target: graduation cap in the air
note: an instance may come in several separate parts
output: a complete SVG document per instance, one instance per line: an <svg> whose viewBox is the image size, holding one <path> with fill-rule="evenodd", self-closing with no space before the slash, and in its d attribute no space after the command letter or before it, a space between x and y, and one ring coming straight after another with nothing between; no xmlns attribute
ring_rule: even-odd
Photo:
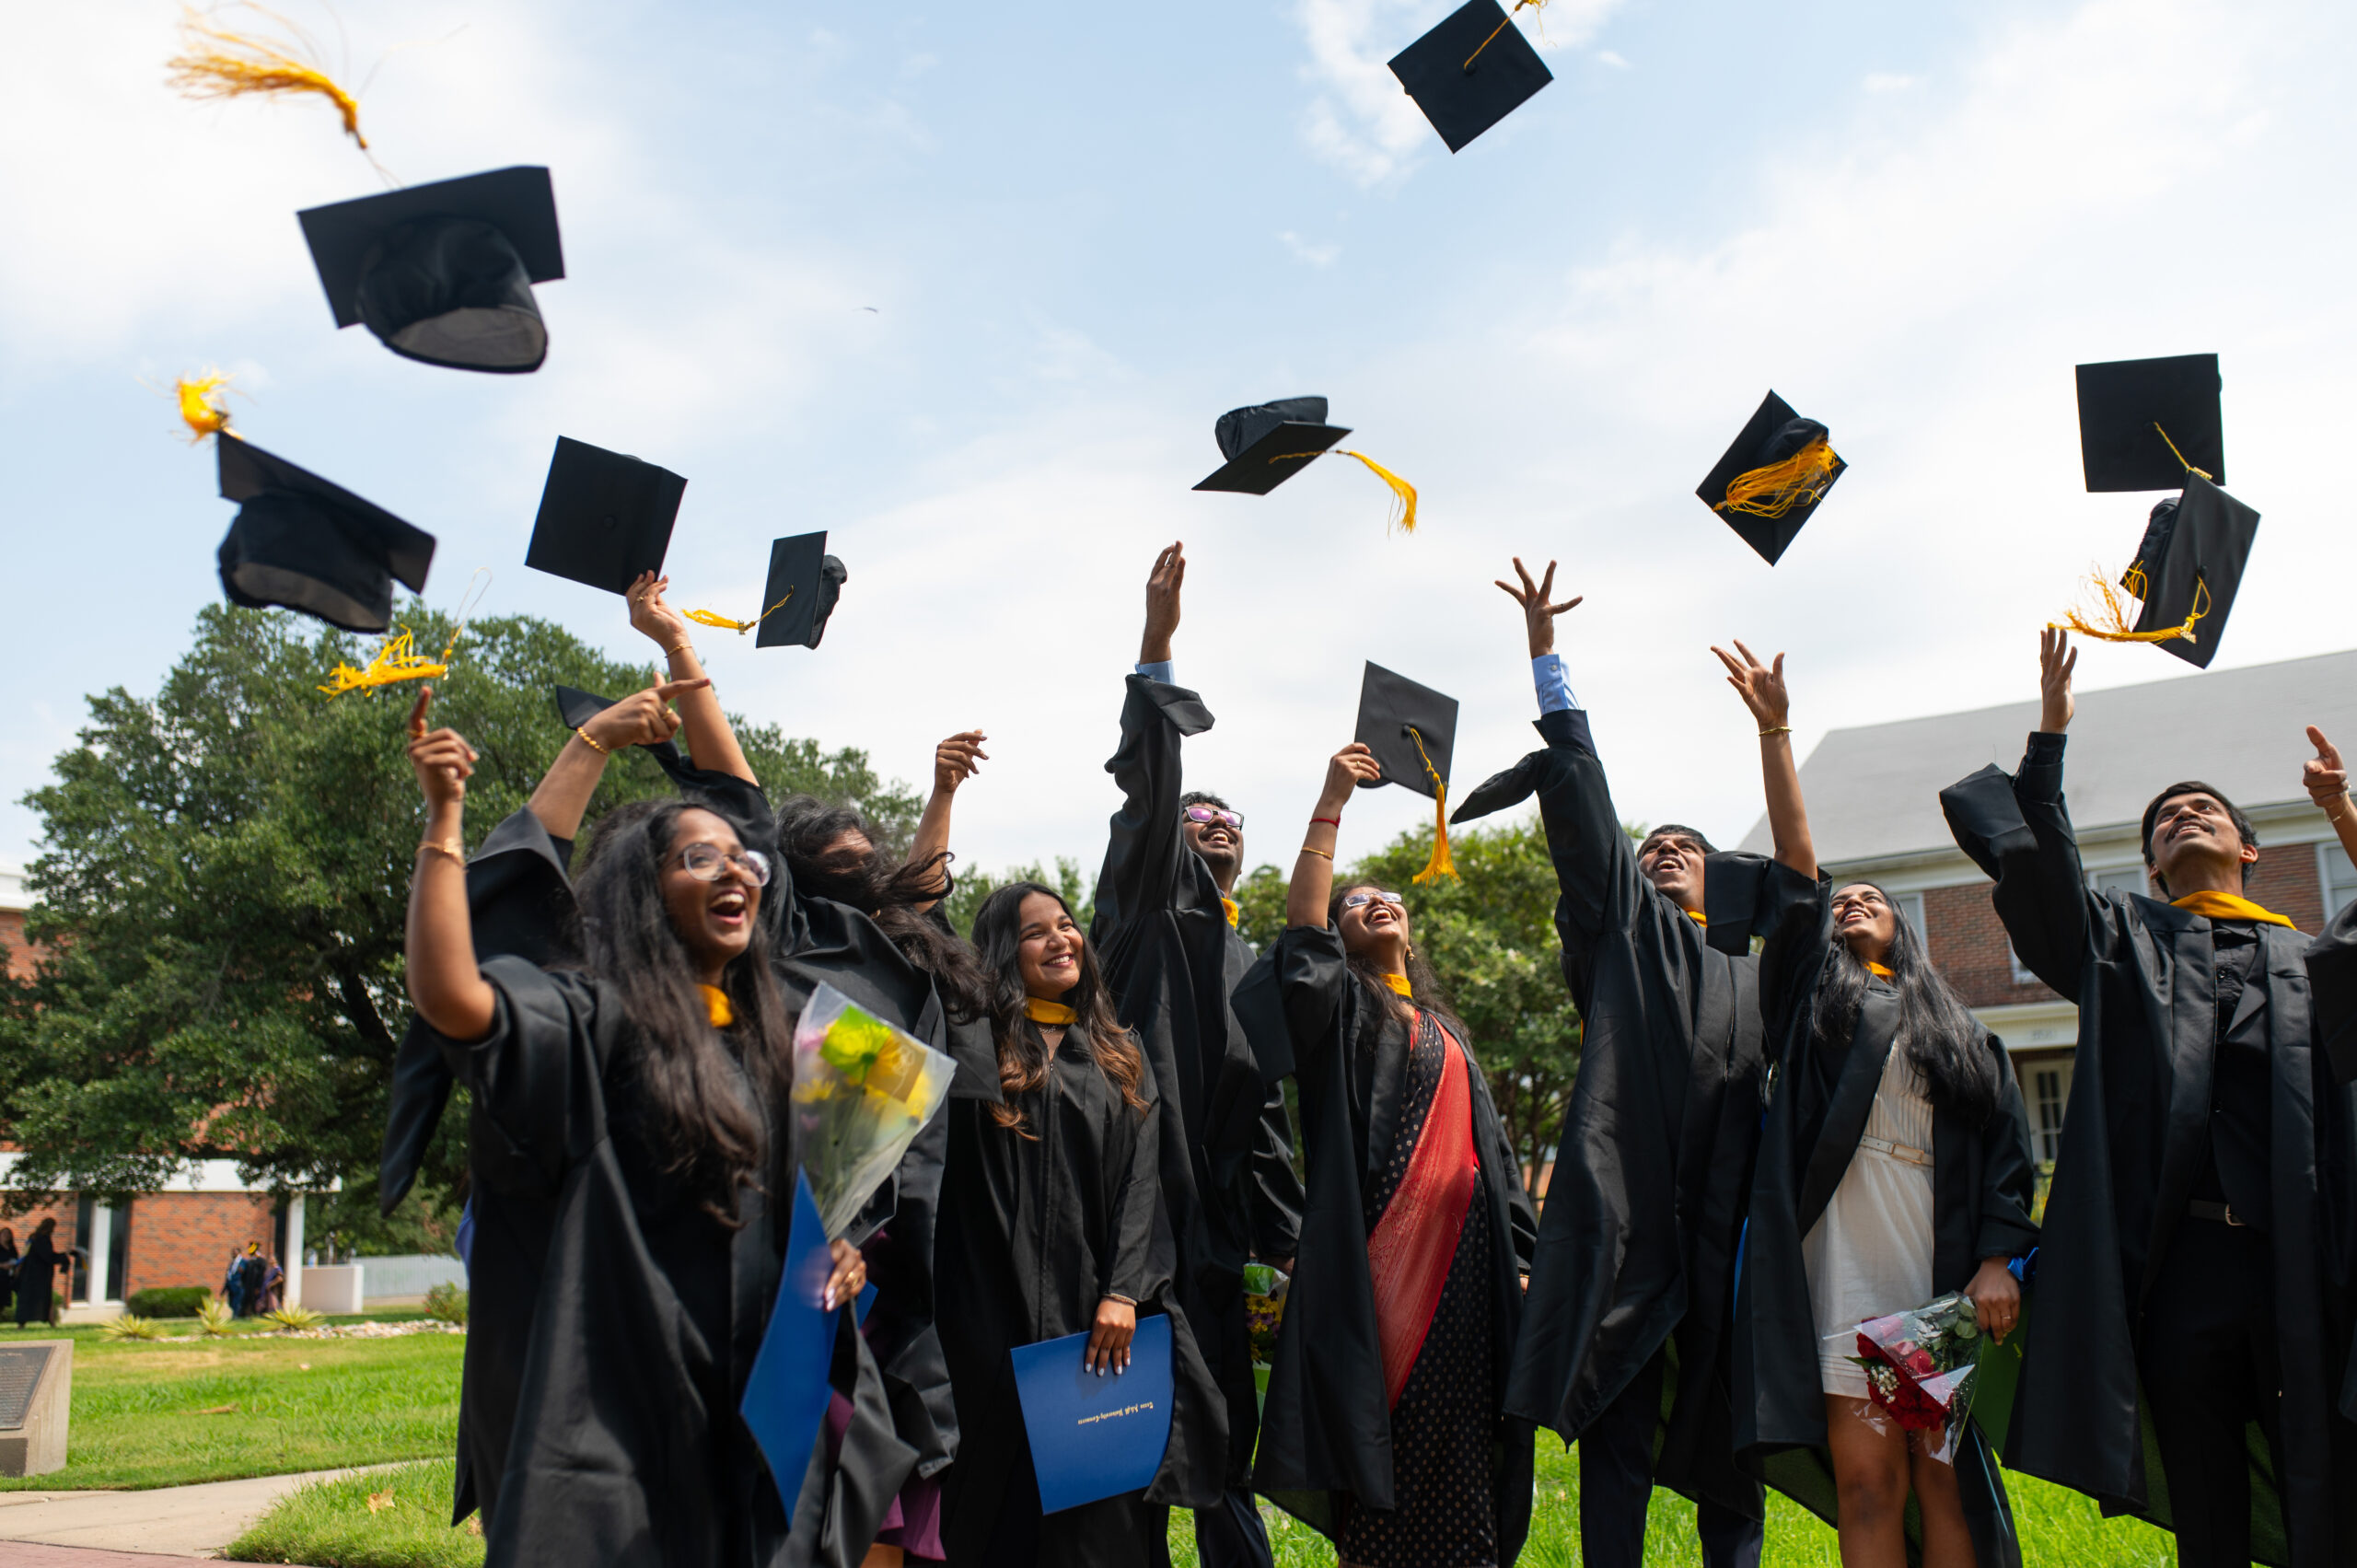
<svg viewBox="0 0 2357 1568"><path fill-rule="evenodd" d="M842 560L825 552L827 534L822 530L773 540L761 611L751 620L737 620L705 609L688 610L686 618L701 624L741 633L758 629L756 647L799 645L817 648L849 574Z"/></svg>
<svg viewBox="0 0 2357 1568"><path fill-rule="evenodd" d="M1215 423L1215 437L1225 462L1193 489L1264 495L1330 449L1352 431L1327 424L1328 399L1307 395L1231 410ZM1417 493L1412 485L1364 454L1345 449L1339 454L1360 461L1391 488L1402 509L1397 522L1407 531L1413 532L1417 517Z"/></svg>
<svg viewBox="0 0 2357 1568"><path fill-rule="evenodd" d="M1698 488L1697 494L1772 566L1780 558L1847 465L1831 449L1827 425L1800 416L1771 389L1731 446Z"/></svg>
<svg viewBox="0 0 2357 1568"><path fill-rule="evenodd" d="M643 571L660 571L687 480L651 463L560 436L550 467L527 556L526 565L616 594L624 594Z"/></svg>
<svg viewBox="0 0 2357 1568"><path fill-rule="evenodd" d="M2092 493L2178 489L2190 470L2216 483L2225 482L2218 356L2212 354L2080 365L2075 369L2085 488Z"/></svg>
<svg viewBox="0 0 2357 1568"><path fill-rule="evenodd" d="M2205 669L2212 661L2255 538L2259 514L2199 474L2188 472L2181 496L2165 499L2154 506L2134 561L2118 585L2142 604L2132 624L2110 582L2096 579L2097 607L2091 614L2074 609L2061 624L2085 635L2106 641L2154 643L2188 662Z"/></svg>
<svg viewBox="0 0 2357 1568"><path fill-rule="evenodd" d="M284 607L306 613L348 631L382 633L390 624L393 582L422 593L435 548L435 539L384 509L228 433L216 437L219 494L241 505L218 551L218 568L225 593L231 602L250 608Z"/></svg>
<svg viewBox="0 0 2357 1568"><path fill-rule="evenodd" d="M1360 787L1378 787L1385 783L1396 783L1436 801L1435 844L1429 863L1412 880L1420 884L1443 875L1457 876L1448 850L1446 793L1458 706L1456 700L1369 661L1365 667L1353 739L1367 746L1383 772L1381 779Z"/></svg>
<svg viewBox="0 0 2357 1568"><path fill-rule="evenodd" d="M1388 63L1390 69L1454 154L1485 132L1552 80L1551 73L1496 0L1469 0ZM1516 0L1515 10L1544 0Z"/></svg>
<svg viewBox="0 0 2357 1568"><path fill-rule="evenodd" d="M547 334L531 286L565 275L549 170L539 167L516 167L307 210L298 215L339 329L362 322L393 352L432 365L489 372L521 373L538 369L547 354Z"/></svg>

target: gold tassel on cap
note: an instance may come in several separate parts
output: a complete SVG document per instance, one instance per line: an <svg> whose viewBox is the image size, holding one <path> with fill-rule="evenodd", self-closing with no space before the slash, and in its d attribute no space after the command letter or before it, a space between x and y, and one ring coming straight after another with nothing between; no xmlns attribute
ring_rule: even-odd
<svg viewBox="0 0 2357 1568"><path fill-rule="evenodd" d="M1741 473L1728 484L1724 500L1713 508L1771 518L1784 517L1797 505L1820 499L1840 461L1824 436L1815 438L1788 459Z"/></svg>
<svg viewBox="0 0 2357 1568"><path fill-rule="evenodd" d="M1413 485L1364 454L1354 450L1336 448L1330 454L1352 458L1361 462L1393 491L1398 506L1388 520L1388 527L1412 534L1417 522L1418 493ZM1271 458L1271 462L1311 459L1329 454L1325 452L1305 452Z"/></svg>
<svg viewBox="0 0 2357 1568"><path fill-rule="evenodd" d="M463 599L449 639L437 662L428 661L414 651L413 633L404 628L397 636L389 636L365 669L340 661L331 672L329 684L316 688L331 698L354 691L381 687L413 679L438 679L447 672L449 660L470 614L489 585L490 568L479 566L470 581L470 593Z"/></svg>
<svg viewBox="0 0 2357 1568"><path fill-rule="evenodd" d="M357 98L332 79L316 61L318 48L296 25L260 6L245 6L283 28L293 41L283 42L233 31L192 7L184 7L181 28L181 52L168 62L171 74L168 81L184 96L197 100L259 94L310 93L328 99L341 113L345 132L364 152L369 145L359 128Z"/></svg>
<svg viewBox="0 0 2357 1568"><path fill-rule="evenodd" d="M1549 0L1518 0L1507 12L1507 20L1502 20L1465 61L1462 69L1469 72L1479 56L1508 24L1513 15L1527 6L1534 9L1534 15L1541 17L1541 30L1543 39L1543 7Z"/></svg>
<svg viewBox="0 0 2357 1568"><path fill-rule="evenodd" d="M192 445L227 432L230 415L225 400L231 376L209 369L197 377L178 378L174 388L180 415L192 433L190 438Z"/></svg>
<svg viewBox="0 0 2357 1568"><path fill-rule="evenodd" d="M2144 600L2150 592L2141 561L2124 575L2124 594L2099 567L2090 575L2098 607L2088 612L2073 606L2061 622L2049 622L2049 627L2066 628L2092 639L2112 642L2156 643L2172 640L2198 642L2194 625L2212 609L2206 582L2198 581L2191 612L2181 625L2151 632L2133 631L2136 616L2128 613L2126 599Z"/></svg>
<svg viewBox="0 0 2357 1568"><path fill-rule="evenodd" d="M787 594L752 621L740 621L730 619L712 610L698 609L683 612L686 619L706 626L734 631L740 635L755 628L786 603L794 595L790 588Z"/></svg>
<svg viewBox="0 0 2357 1568"><path fill-rule="evenodd" d="M1417 748L1420 758L1434 786L1436 801L1435 843L1426 866L1411 877L1411 882L1420 885L1438 879L1442 876L1462 880L1453 863L1447 838L1446 786L1429 759L1420 733L1411 725L1407 730Z"/></svg>

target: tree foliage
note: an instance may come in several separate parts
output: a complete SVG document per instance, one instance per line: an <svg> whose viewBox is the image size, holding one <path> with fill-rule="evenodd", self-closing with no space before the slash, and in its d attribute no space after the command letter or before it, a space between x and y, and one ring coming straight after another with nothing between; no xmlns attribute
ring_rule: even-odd
<svg viewBox="0 0 2357 1568"><path fill-rule="evenodd" d="M22 1148L18 1190L153 1191L190 1157L235 1157L246 1178L283 1191L372 1184L393 1055L409 1016L400 981L404 908L422 814L402 746L413 685L328 698L318 690L336 662L366 663L366 641L284 614L215 607L201 612L192 645L150 698L117 689L88 698L89 722L54 765L55 782L26 796L43 824L28 935L44 949L34 975L0 992L0 1136ZM468 793L472 842L523 802L566 738L550 692L559 682L619 697L650 674L608 659L548 621L514 616L471 623L437 690L433 717L465 733L482 757ZM878 780L863 755L738 722L749 757L773 797L796 790L855 803L904 839L919 805L911 790ZM650 758L631 753L609 766L590 814L669 788ZM446 1191L459 1177L459 1116L449 1116L424 1179ZM447 640L449 621L414 602L403 617L425 649Z"/></svg>

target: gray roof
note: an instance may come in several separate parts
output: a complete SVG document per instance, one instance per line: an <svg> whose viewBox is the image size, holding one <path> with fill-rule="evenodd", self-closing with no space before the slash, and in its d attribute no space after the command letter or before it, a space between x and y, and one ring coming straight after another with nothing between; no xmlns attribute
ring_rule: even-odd
<svg viewBox="0 0 2357 1568"><path fill-rule="evenodd" d="M2067 752L2066 790L2073 823L2083 830L2136 822L2155 790L2188 777L2208 781L2244 808L2306 798L2299 784L2303 761L2313 755L2304 726L2316 725L2350 755L2357 755L2357 650L2079 693ZM1829 731L1800 768L1817 858L1832 865L1947 850L1954 846L1936 798L1940 790L1990 762L2014 772L2039 715L2036 700L1967 712ZM1741 846L1764 854L1771 846L1764 814Z"/></svg>

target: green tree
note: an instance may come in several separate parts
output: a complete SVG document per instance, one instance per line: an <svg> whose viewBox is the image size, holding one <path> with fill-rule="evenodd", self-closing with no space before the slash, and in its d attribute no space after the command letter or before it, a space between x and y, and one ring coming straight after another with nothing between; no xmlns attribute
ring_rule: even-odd
<svg viewBox="0 0 2357 1568"><path fill-rule="evenodd" d="M954 889L941 906L957 932L970 935L974 914L992 891L1016 882L1031 881L1055 889L1069 908L1074 921L1085 932L1090 924L1093 913L1093 882L1085 877L1079 861L1058 855L1052 873L1037 862L995 872L976 868L958 873Z"/></svg>
<svg viewBox="0 0 2357 1568"><path fill-rule="evenodd" d="M344 1181L355 1218L373 1184L393 1054L409 1016L401 983L403 916L421 808L401 746L415 688L406 684L329 699L319 689L337 662L366 663L365 641L285 614L210 607L199 615L193 645L149 699L117 689L88 698L89 723L54 765L55 782L26 796L43 822L29 935L45 947L34 975L0 992L0 1135L20 1147L19 1189L149 1191L189 1157L235 1157L247 1178L285 1191ZM550 692L559 683L620 696L649 673L609 660L550 621L514 616L470 624L436 691L433 719L464 732L482 757L470 788L469 831L474 842L520 805L566 738ZM919 807L912 791L877 780L864 756L737 721L749 757L773 798L796 790L854 803L904 839ZM590 813L669 788L650 758L633 752L610 765ZM463 1115L447 1116L424 1181L447 1194L461 1177ZM422 648L443 646L450 622L415 601L402 608Z"/></svg>

